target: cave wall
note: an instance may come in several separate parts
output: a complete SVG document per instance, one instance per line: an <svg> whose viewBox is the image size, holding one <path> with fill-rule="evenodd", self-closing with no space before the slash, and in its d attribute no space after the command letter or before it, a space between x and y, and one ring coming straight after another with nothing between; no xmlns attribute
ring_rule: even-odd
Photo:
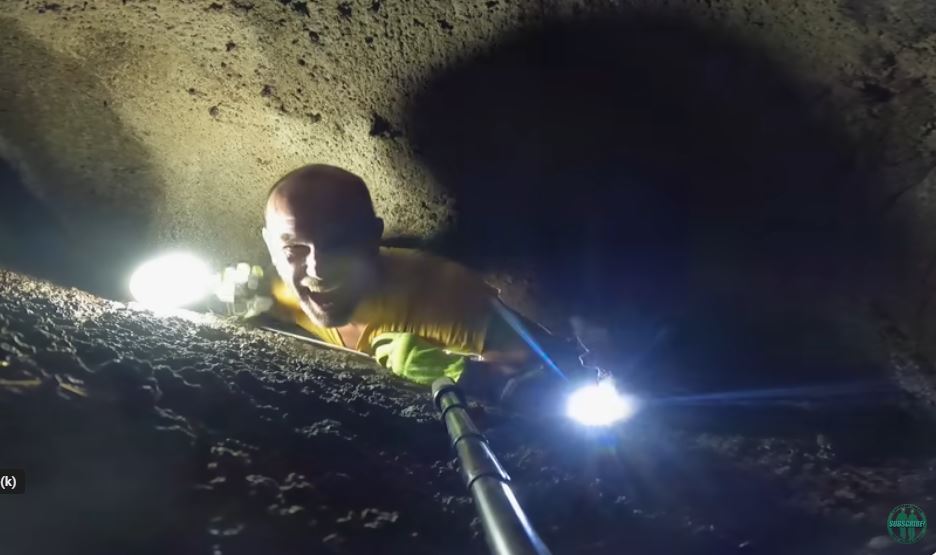
<svg viewBox="0 0 936 555"><path fill-rule="evenodd" d="M440 73L476 62L522 33L549 33L556 22L663 19L729 40L732 48L783 73L783 90L794 96L816 124L834 130L845 168L830 177L841 199L853 194L839 235L854 236L853 249L869 256L842 263L847 275L865 277L871 286L860 293L881 304L932 354L936 349L933 326L928 323L934 235L930 231L934 114L932 52L936 19L935 9L923 0L782 2L714 1L632 2L535 2L498 0L463 2L229 0L191 1L6 1L0 7L0 156L10 168L6 189L23 188L71 246L61 260L85 273L78 285L119 296L126 268L157 247L187 245L220 263L240 259L263 260L258 207L271 181L292 167L310 161L331 162L360 173L370 184L390 234L430 239L445 235L461 217L450 181L473 160L426 156L434 138L413 114ZM767 181L784 167L753 168L749 176L752 198L758 195L758 170ZM43 225L13 224L6 218L5 236ZM570 124L584 107L569 104L565 116ZM726 88L717 94L745 96L749 91ZM727 284L721 268L708 280ZM701 242L718 243L717 233ZM798 196L787 205L795 212Z"/></svg>

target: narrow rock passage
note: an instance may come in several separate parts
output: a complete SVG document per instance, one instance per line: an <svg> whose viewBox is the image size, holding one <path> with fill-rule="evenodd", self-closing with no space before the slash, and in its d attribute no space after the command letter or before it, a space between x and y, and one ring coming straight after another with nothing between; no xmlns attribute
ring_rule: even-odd
<svg viewBox="0 0 936 555"><path fill-rule="evenodd" d="M0 443L5 464L27 470L26 495L0 497L3 553L484 553L485 549L442 431L425 392L383 375L364 360L202 317L161 316L0 271ZM936 489L936 457L923 446L862 458L847 451L847 433L815 434L834 418L812 406L785 413L649 412L611 435L588 434L568 423L507 420L491 411L479 414L532 519L555 553L865 553L884 529L886 511L909 496L923 503ZM812 416L821 424L779 426L770 420ZM880 409L912 418L900 398ZM747 430L727 424L746 417ZM705 418L724 425L707 427Z"/></svg>

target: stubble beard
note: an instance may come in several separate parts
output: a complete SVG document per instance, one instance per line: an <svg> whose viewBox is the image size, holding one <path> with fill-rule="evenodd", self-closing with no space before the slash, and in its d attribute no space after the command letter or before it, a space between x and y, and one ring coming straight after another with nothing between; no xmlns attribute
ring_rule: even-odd
<svg viewBox="0 0 936 555"><path fill-rule="evenodd" d="M353 307L344 307L346 306L337 307L333 310L329 312L324 312L312 302L304 298L301 304L303 310L312 321L320 326L328 328L339 327L349 323L353 312Z"/></svg>

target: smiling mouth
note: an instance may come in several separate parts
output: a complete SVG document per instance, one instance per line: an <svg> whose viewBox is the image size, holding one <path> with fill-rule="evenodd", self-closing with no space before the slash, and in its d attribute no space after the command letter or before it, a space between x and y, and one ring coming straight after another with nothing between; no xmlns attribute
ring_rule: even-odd
<svg viewBox="0 0 936 555"><path fill-rule="evenodd" d="M334 304L335 300L334 295L326 294L310 293L309 296L311 300L317 304L322 305L329 305Z"/></svg>
<svg viewBox="0 0 936 555"><path fill-rule="evenodd" d="M300 281L299 285L305 289L309 293L315 295L330 295L337 291L340 288L335 286L331 287L325 287L320 284L317 284L308 278L305 278Z"/></svg>
<svg viewBox="0 0 936 555"><path fill-rule="evenodd" d="M303 292L307 299L319 307L327 309L336 305L338 299L336 293L339 289L333 288L317 292L307 288Z"/></svg>

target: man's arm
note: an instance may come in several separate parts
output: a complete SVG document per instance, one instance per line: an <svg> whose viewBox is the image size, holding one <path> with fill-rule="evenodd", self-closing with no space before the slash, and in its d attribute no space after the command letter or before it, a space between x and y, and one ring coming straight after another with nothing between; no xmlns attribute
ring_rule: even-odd
<svg viewBox="0 0 936 555"><path fill-rule="evenodd" d="M498 300L493 300L499 305L489 325L485 341L483 357L485 361L505 366L504 372L509 376L542 369L552 371L545 359L549 360L564 372L577 372L581 367L579 357L581 353L575 340L558 337L541 325L514 311Z"/></svg>
<svg viewBox="0 0 936 555"><path fill-rule="evenodd" d="M579 375L585 370L579 362L579 350L575 341L561 338L549 332L546 328L510 309L499 300L495 298L492 302L499 304L493 312L485 338L484 351L479 360L469 360L459 382L468 393L488 400L517 405L522 397L529 397L521 403L530 403L545 390L556 392L562 388L565 380L546 361L547 357L564 375L572 374Z"/></svg>

